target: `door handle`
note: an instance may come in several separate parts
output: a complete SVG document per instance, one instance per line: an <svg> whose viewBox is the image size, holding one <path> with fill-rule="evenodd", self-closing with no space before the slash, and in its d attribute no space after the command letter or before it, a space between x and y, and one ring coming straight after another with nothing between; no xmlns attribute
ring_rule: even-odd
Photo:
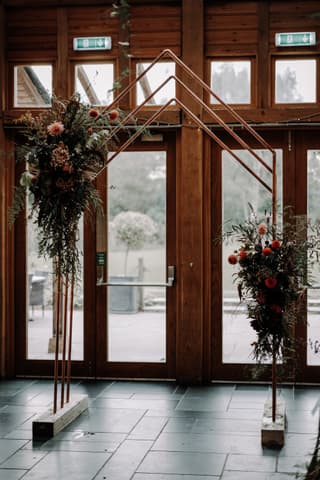
<svg viewBox="0 0 320 480"><path fill-rule="evenodd" d="M97 282L96 286L130 286L151 287L171 287L174 285L176 274L176 269L174 265L169 265L167 271L168 276L167 278L167 282L165 283L160 283L154 282L156 283L140 282L115 282Z"/></svg>

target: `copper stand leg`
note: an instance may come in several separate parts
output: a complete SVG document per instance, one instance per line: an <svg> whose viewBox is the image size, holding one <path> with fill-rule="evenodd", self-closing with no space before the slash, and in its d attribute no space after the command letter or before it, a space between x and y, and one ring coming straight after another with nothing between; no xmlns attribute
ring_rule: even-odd
<svg viewBox="0 0 320 480"><path fill-rule="evenodd" d="M68 281L68 274L66 274L65 279L64 303L63 316L63 347L61 367L61 408L63 408L64 404L64 392L66 372L66 349L67 327L67 320L68 298L68 293L69 295L68 286L69 288Z"/></svg>
<svg viewBox="0 0 320 480"><path fill-rule="evenodd" d="M59 354L59 335L60 319L61 311L60 307L61 297L61 276L60 261L58 258L58 266L56 275L57 275L56 283L57 287L56 304L56 314L55 333L56 337L55 346L54 372L54 390L53 411L54 415L57 411L57 396L58 386Z"/></svg>
<svg viewBox="0 0 320 480"><path fill-rule="evenodd" d="M69 327L69 337L68 350L67 371L67 384L66 403L68 403L70 399L70 391L71 369L71 358L72 344L73 322L73 307L74 295L75 279L75 275L73 270L72 272L71 286L70 293L70 306Z"/></svg>
<svg viewBox="0 0 320 480"><path fill-rule="evenodd" d="M274 423L276 419L276 389L277 387L276 382L276 356L275 351L273 351L272 362L272 422Z"/></svg>

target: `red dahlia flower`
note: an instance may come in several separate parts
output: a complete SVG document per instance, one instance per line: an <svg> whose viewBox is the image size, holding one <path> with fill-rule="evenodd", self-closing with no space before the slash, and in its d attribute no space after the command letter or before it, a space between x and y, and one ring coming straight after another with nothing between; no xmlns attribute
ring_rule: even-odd
<svg viewBox="0 0 320 480"><path fill-rule="evenodd" d="M272 289L276 287L277 283L277 279L273 277L267 277L265 280L265 284L267 288Z"/></svg>
<svg viewBox="0 0 320 480"><path fill-rule="evenodd" d="M272 249L276 249L280 248L281 244L279 240L276 239L272 241L271 245Z"/></svg>
<svg viewBox="0 0 320 480"><path fill-rule="evenodd" d="M237 255L233 254L230 254L228 257L228 262L233 265L235 265L237 263L238 259L237 260Z"/></svg>

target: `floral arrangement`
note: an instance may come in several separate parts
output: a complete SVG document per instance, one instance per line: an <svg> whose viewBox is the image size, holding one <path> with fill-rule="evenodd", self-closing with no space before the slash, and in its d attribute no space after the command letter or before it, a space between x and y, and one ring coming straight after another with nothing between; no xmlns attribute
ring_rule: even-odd
<svg viewBox="0 0 320 480"><path fill-rule="evenodd" d="M270 215L259 221L253 212L250 220L238 225L233 225L231 231L227 234L227 238L235 238L240 244L239 248L228 257L228 262L238 267L234 275L237 284L240 300L246 303L251 326L257 332L257 339L253 344L253 354L258 363L271 358L274 354L276 358L283 358L283 349L293 347L293 333L292 329L297 319L298 300L304 295L305 287L308 250L311 246L309 240L302 240L303 236L289 224L283 227L284 234L270 223Z"/></svg>
<svg viewBox="0 0 320 480"><path fill-rule="evenodd" d="M76 242L78 223L84 211L99 208L100 200L93 181L97 173L104 164L112 144L110 140L110 126L119 120L119 112L115 110L102 112L81 103L79 96L75 95L68 101L61 101L56 98L52 98L52 107L35 117L28 113L19 118L17 123L21 124L24 141L18 156L26 162L26 169L21 175L20 184L16 189L12 215L13 220L25 206L26 195L29 190L31 194L31 216L35 215L39 231L39 253L48 257L58 259L60 273L64 274L76 270L78 263L78 254Z"/></svg>

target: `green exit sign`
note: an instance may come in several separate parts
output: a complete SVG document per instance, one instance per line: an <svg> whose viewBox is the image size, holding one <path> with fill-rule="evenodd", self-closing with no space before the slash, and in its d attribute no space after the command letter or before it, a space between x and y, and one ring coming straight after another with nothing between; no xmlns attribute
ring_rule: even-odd
<svg viewBox="0 0 320 480"><path fill-rule="evenodd" d="M73 49L78 51L91 50L111 50L112 46L112 44L111 37L79 37L73 39Z"/></svg>
<svg viewBox="0 0 320 480"><path fill-rule="evenodd" d="M278 47L307 46L311 46L316 44L316 32L289 32L285 33L275 33L275 45Z"/></svg>

